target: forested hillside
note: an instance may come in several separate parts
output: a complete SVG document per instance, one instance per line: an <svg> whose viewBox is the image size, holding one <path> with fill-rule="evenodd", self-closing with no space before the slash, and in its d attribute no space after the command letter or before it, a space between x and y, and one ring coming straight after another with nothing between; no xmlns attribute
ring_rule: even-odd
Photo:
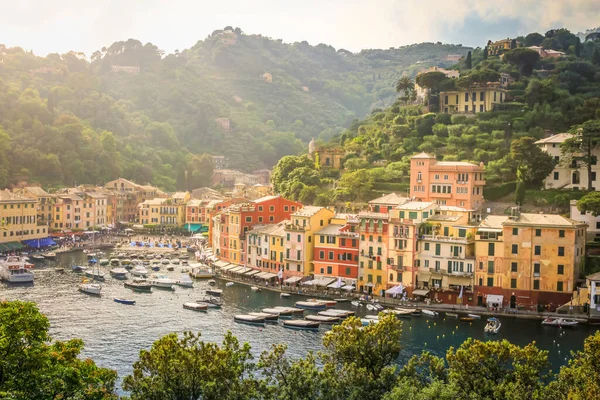
<svg viewBox="0 0 600 400"><path fill-rule="evenodd" d="M50 187L86 183L98 184L120 176L172 190L185 187L185 170L192 179L186 183L193 186L205 184L210 167L204 153L226 155L230 167L249 171L272 166L284 155L301 153L312 136L328 140L374 109L392 104L396 98L395 83L402 74L414 75L418 69L432 65L449 65L444 59L449 54L464 54L470 49L459 46L427 43L386 50L365 50L357 54L325 45L310 46L307 42L290 44L257 35L248 35L228 27L198 42L191 48L166 55L154 45L133 40L115 43L92 54L90 60L80 53L56 54L41 57L19 48L0 47L0 186L12 185L22 181L39 182Z"/></svg>
<svg viewBox="0 0 600 400"><path fill-rule="evenodd" d="M337 181L337 171L319 170L307 159L285 157L274 170L275 189L294 199L326 205L338 201L365 201L378 195L378 189L388 193L393 190L406 193L411 155L420 152L434 154L440 160L485 163L487 184L495 186L511 181L513 191L517 180L528 187L537 188L552 170L555 161L536 146L535 141L553 133L582 131L584 140L570 142L564 152L584 166L597 161L586 158L587 148L600 146L600 40L583 43L566 29L548 31L545 35L535 33L517 39L521 46L505 53L504 57L488 56L486 48L478 48L456 66L462 75L457 79L448 78L441 72L430 72L419 76L416 81L431 90L425 105L407 104L400 99L389 108L374 111L362 121L354 121L350 127L320 146L342 147L346 152L343 175ZM502 72L515 80L507 86L506 101L490 112L449 114L439 112L440 92L450 90L467 90L499 80ZM566 54L559 58L541 59L537 52L525 47L541 44ZM408 91L414 83L407 80Z"/></svg>

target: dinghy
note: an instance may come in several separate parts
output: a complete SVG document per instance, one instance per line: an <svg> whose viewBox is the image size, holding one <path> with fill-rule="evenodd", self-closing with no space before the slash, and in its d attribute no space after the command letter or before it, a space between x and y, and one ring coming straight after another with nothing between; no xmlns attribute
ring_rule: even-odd
<svg viewBox="0 0 600 400"><path fill-rule="evenodd" d="M115 302L127 305L135 305L136 301L134 300L129 300L121 298L113 298L114 302Z"/></svg>
<svg viewBox="0 0 600 400"><path fill-rule="evenodd" d="M293 319L291 320L283 320L283 327L290 329L303 330L318 331L320 324L319 322L306 320Z"/></svg>
<svg viewBox="0 0 600 400"><path fill-rule="evenodd" d="M204 304L195 303L189 302L191 303L184 303L182 308L195 311L207 311L208 309L208 305Z"/></svg>

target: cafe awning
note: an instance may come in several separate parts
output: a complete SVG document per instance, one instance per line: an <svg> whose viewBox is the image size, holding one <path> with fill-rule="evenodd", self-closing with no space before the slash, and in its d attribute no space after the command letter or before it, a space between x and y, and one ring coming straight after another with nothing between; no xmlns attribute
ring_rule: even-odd
<svg viewBox="0 0 600 400"><path fill-rule="evenodd" d="M246 272L251 269L241 266L237 266L237 267L230 270L228 272L238 274Z"/></svg>
<svg viewBox="0 0 600 400"><path fill-rule="evenodd" d="M313 283L317 286L321 286L323 287L327 286L336 280L335 278L327 277L322 277L322 278L315 280L315 283Z"/></svg>
<svg viewBox="0 0 600 400"><path fill-rule="evenodd" d="M37 248L51 246L56 245L56 242L49 237L46 238L38 239L22 240L23 244L32 248Z"/></svg>
<svg viewBox="0 0 600 400"><path fill-rule="evenodd" d="M268 280L273 278L277 276L278 275L270 272L265 272L265 273L257 275L255 276L258 277L261 279L263 279ZM259 276L260 275L262 276Z"/></svg>
<svg viewBox="0 0 600 400"><path fill-rule="evenodd" d="M214 265L215 267L222 268L228 265L231 265L228 262L219 260L220 261L215 262Z"/></svg>
<svg viewBox="0 0 600 400"><path fill-rule="evenodd" d="M299 276L293 276L288 278L283 281L285 283L295 283L303 279Z"/></svg>
<svg viewBox="0 0 600 400"><path fill-rule="evenodd" d="M423 289L417 289L412 292L413 295L420 296L426 296L429 292L429 290Z"/></svg>
<svg viewBox="0 0 600 400"><path fill-rule="evenodd" d="M23 248L24 247L20 242L13 241L13 242L0 243L0 251L8 251L19 250Z"/></svg>
<svg viewBox="0 0 600 400"><path fill-rule="evenodd" d="M223 272L223 271L228 272L232 270L233 269L237 268L237 265L233 264L230 264L226 266L221 268L220 270Z"/></svg>
<svg viewBox="0 0 600 400"><path fill-rule="evenodd" d="M250 276L260 273L260 270L250 270L252 271L248 271L243 274L246 276Z"/></svg>
<svg viewBox="0 0 600 400"><path fill-rule="evenodd" d="M354 285L346 285L341 288L342 290L351 291L356 289Z"/></svg>
<svg viewBox="0 0 600 400"><path fill-rule="evenodd" d="M376 286L372 283L368 283L363 286L367 287L372 287Z"/></svg>
<svg viewBox="0 0 600 400"><path fill-rule="evenodd" d="M429 272L419 272L421 271L417 272L417 280L420 282L429 282L429 281L431 278L431 273Z"/></svg>
<svg viewBox="0 0 600 400"><path fill-rule="evenodd" d="M470 277L453 276L449 276L448 279L448 285L466 286L470 286L472 285L472 281Z"/></svg>

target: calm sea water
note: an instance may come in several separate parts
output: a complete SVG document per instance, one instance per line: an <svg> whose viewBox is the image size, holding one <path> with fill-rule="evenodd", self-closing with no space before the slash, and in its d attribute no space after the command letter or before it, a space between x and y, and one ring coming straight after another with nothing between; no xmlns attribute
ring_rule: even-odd
<svg viewBox="0 0 600 400"><path fill-rule="evenodd" d="M318 332L305 332L289 330L277 325L268 325L264 328L241 325L233 321L233 315L278 305L292 306L301 297L280 298L278 294L270 291L253 292L248 287L237 285L225 288L223 282L217 283L224 291L222 298L225 304L220 310L209 310L208 314L184 310L181 304L199 299L207 287L206 281L196 281L193 288L178 288L174 291L154 290L152 294L137 293L125 288L122 282L108 277L109 267L100 267L107 275L101 299L77 292L83 275L71 272L71 262L86 263L86 256L82 252L60 255L58 261L46 261L35 269L36 280L33 286L11 286L0 282L0 298L34 301L51 322L51 335L56 339L82 338L85 343L84 356L93 358L99 365L117 370L121 379L132 371L132 365L137 359L140 349L148 349L155 340L170 332L200 331L205 340L220 342L228 329L243 342L248 342L257 356L273 344L286 342L290 355L301 357L311 350L321 350L321 338L327 329L323 328ZM443 356L450 346L457 346L469 337L484 340L507 339L516 344L523 345L535 341L538 347L549 351L550 360L555 371L565 363L570 351L581 349L585 338L596 330L592 327L584 326L563 330L552 327L543 327L538 321L501 318L502 327L498 335L490 336L483 334L484 320L469 323L451 319L422 317L403 320L403 343L402 360L426 349L436 355ZM113 302L114 296L137 300L135 306L128 306ZM166 272L164 265L161 272L176 278L180 272ZM54 272L54 266L65 266L65 273ZM349 303L340 303L339 308L353 308Z"/></svg>

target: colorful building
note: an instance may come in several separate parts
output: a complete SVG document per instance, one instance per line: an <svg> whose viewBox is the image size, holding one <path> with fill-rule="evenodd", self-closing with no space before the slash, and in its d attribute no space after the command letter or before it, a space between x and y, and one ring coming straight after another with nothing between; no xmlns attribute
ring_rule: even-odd
<svg viewBox="0 0 600 400"><path fill-rule="evenodd" d="M316 166L320 168L322 167L324 168L343 169L343 161L346 155L346 151L342 148L337 147L329 148L317 148L316 140L313 137L309 145L309 157L314 161Z"/></svg>
<svg viewBox="0 0 600 400"><path fill-rule="evenodd" d="M442 91L439 96L440 102L440 112L453 114L458 113L476 113L493 111L496 106L506 101L506 97L507 91L501 86L500 82L487 83L485 86L480 86L467 89L463 89L447 91Z"/></svg>
<svg viewBox="0 0 600 400"><path fill-rule="evenodd" d="M510 217L502 216L487 217L479 226L476 238L477 266L475 288L477 304L489 302L488 295L493 295L496 303L502 303L502 307L530 307L536 304L548 304L561 305L569 301L579 276L585 255L586 225L558 215L521 213L515 206Z"/></svg>
<svg viewBox="0 0 600 400"><path fill-rule="evenodd" d="M329 225L330 221L334 215L334 211L324 207L306 206L291 214L289 223L285 225L285 253L284 257L285 263L284 278L298 276L303 277L315 274L313 259L314 253L314 243L313 239L314 233Z"/></svg>
<svg viewBox="0 0 600 400"><path fill-rule="evenodd" d="M0 190L0 252L9 251L23 247L19 241L46 238L48 237L48 228L45 222L38 221L38 205L37 201L6 190Z"/></svg>
<svg viewBox="0 0 600 400"><path fill-rule="evenodd" d="M368 206L370 211L375 212L391 212L395 208L409 201L409 198L400 195L395 193L391 193L372 200L368 202Z"/></svg>
<svg viewBox="0 0 600 400"><path fill-rule="evenodd" d="M372 293L380 296L387 288L388 281L387 278L388 267L386 264L386 258L388 258L389 215L386 213L362 212L358 214L360 239L359 248L359 277L358 288L361 292Z"/></svg>
<svg viewBox="0 0 600 400"><path fill-rule="evenodd" d="M37 221L52 227L53 204L54 200L53 196L40 187L34 186L27 186L29 187L15 188L13 192L24 197L37 201Z"/></svg>
<svg viewBox="0 0 600 400"><path fill-rule="evenodd" d="M314 235L314 251L313 255L314 261L314 272L315 278L320 277L341 278L345 284L357 283L358 279L359 245L360 236L358 232L358 220L356 216L352 215L335 215L331 220L330 224L319 230Z"/></svg>
<svg viewBox="0 0 600 400"><path fill-rule="evenodd" d="M459 207L475 211L474 216L481 214L484 201L483 196L483 189L485 184L483 163L478 165L467 162L447 161L437 161L435 157L426 153L421 153L411 157L410 197L418 201L433 202L443 205Z"/></svg>
<svg viewBox="0 0 600 400"><path fill-rule="evenodd" d="M261 226L257 226L247 233L246 244L247 242L246 262L246 266L266 272L270 272L275 274L284 269L284 241L285 235L284 228L285 224L289 223L289 220L284 220L277 224L272 224Z"/></svg>

